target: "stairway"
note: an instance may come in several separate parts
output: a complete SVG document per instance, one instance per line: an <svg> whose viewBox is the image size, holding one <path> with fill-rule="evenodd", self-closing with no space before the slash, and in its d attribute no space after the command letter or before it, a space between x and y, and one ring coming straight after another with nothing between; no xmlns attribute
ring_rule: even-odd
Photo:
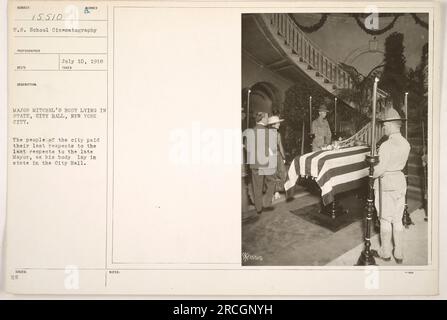
<svg viewBox="0 0 447 320"><path fill-rule="evenodd" d="M301 74L318 85L331 94L336 95L338 89L349 89L353 88L353 82L349 74L340 67L338 63L329 57L314 43L300 29L289 15L284 13L274 13L270 14L257 14L253 16L264 37L268 39L270 44L283 58L266 66L274 72L283 72L292 66L297 66ZM417 112L410 110L409 132L408 138L411 148L408 164L408 199L412 208L420 207L423 202L423 179L424 175L421 158L422 154L422 129L419 121L410 119L418 119ZM313 197L306 189L300 186L295 186L294 198ZM369 141L369 130L363 129L347 140L346 143L355 138L361 140ZM242 211L253 211L253 206L249 204L247 192L244 196L247 200ZM376 142L380 138L382 131L376 130L377 137ZM285 201L283 194L277 202ZM360 134L364 135L363 139L358 137ZM378 92L379 97L385 93Z"/></svg>
<svg viewBox="0 0 447 320"><path fill-rule="evenodd" d="M322 88L331 94L335 95L338 89L347 88L352 88L353 82L349 74L340 67L339 64L326 55L320 48L307 37L287 14L281 13L275 13L271 14L258 14L252 15L256 22L264 37L267 38L270 44L276 51L281 53L282 59L266 66L274 72L280 72L290 68L290 66L298 67L299 72L303 75L310 81L314 81ZM254 210L254 206L250 200L250 192L248 184L249 179L245 176L242 183L242 211L244 216L250 217ZM297 184L293 189L293 201L302 201L312 203L318 203L321 198L311 193L305 188ZM287 201L283 192L278 199L272 203L274 204Z"/></svg>
<svg viewBox="0 0 447 320"><path fill-rule="evenodd" d="M320 48L307 37L287 14L281 13L273 13L271 14L265 14L257 15L260 24L264 30L265 37L268 37L278 50L282 51L284 55L306 75L331 94L335 94L337 89L346 88L352 88L353 82L349 74L342 69L337 62L328 57ZM284 67L282 62L278 67Z"/></svg>
<svg viewBox="0 0 447 320"><path fill-rule="evenodd" d="M411 119L411 112L410 114L410 119L408 123L408 140L411 146L410 155L408 161L408 188L407 193L408 199L418 202L422 205L424 197L423 189L424 177L424 170L421 159L423 152L422 128L420 121Z"/></svg>
<svg viewBox="0 0 447 320"><path fill-rule="evenodd" d="M270 14L255 14L252 16L263 35L274 49L281 54L282 59L266 65L271 71L279 73L296 66L302 76L310 81L313 81L330 94L336 95L338 89L349 89L353 87L353 82L349 74L339 66L338 62L333 60L320 48L308 38L306 34L300 29L289 15L284 13L274 13ZM292 190L294 200L306 201L318 203L320 199L305 188L297 184ZM242 211L246 213L252 212L255 209L251 203L247 183L247 181L242 183L243 195L243 200ZM285 195L282 193L280 198L274 201L274 204L285 201ZM349 106L350 104L344 103Z"/></svg>

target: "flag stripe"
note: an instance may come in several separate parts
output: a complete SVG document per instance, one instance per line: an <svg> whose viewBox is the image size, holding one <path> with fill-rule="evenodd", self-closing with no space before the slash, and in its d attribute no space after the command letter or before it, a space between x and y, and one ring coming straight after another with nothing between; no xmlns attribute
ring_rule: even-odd
<svg viewBox="0 0 447 320"><path fill-rule="evenodd" d="M353 155L365 153L369 152L369 148L360 148L362 149L355 150L351 150L346 152L329 154L323 158L319 159L318 164L318 174L322 173L321 172L321 170L325 162L332 159L341 158L347 157ZM346 160L347 162L350 160Z"/></svg>
<svg viewBox="0 0 447 320"><path fill-rule="evenodd" d="M294 159L291 164L288 171L288 175L287 180L284 185L285 191L286 191L293 187L296 183L299 177L297 173L298 171L299 173L299 161L298 157Z"/></svg>
<svg viewBox="0 0 447 320"><path fill-rule="evenodd" d="M336 185L333 187L332 192L329 192L323 195L322 196L322 200L324 205L331 204L334 200L334 196L337 194L359 188L365 185L368 181L368 177L367 176L360 179L355 180Z"/></svg>
<svg viewBox="0 0 447 320"><path fill-rule="evenodd" d="M320 186L321 190L321 194L324 200L324 196L328 193L334 193L334 188L338 185L339 185L352 181L358 180L364 177L368 176L369 171L368 168L364 168L366 169L363 169L347 173L340 175L332 176L324 185ZM325 201L322 202L326 205Z"/></svg>
<svg viewBox="0 0 447 320"><path fill-rule="evenodd" d="M331 178L332 177L343 175L347 173L353 172L364 169L368 167L368 165L365 160L364 162L358 162L349 164L344 166L334 167L328 170L320 176L317 180L317 182L320 187L325 185Z"/></svg>
<svg viewBox="0 0 447 320"><path fill-rule="evenodd" d="M356 188L362 185L364 178L368 176L368 166L365 160L366 156L371 148L363 146L357 146L344 149L334 150L324 150L308 153L301 156L297 156L292 162L288 172L288 178L284 186L287 191L294 186L298 180L300 176L310 176L315 179L321 190L322 200L325 205L333 201L334 194Z"/></svg>
<svg viewBox="0 0 447 320"><path fill-rule="evenodd" d="M311 175L315 177L317 177L319 173L321 166L325 163L327 159L339 158L343 158L348 155L352 153L352 154L364 152L365 147L361 146L362 147L353 147L345 149L335 150L328 151L327 153L317 157L314 160L311 164Z"/></svg>
<svg viewBox="0 0 447 320"><path fill-rule="evenodd" d="M326 153L328 153L328 151L321 150L321 151L312 152L306 155L304 166L301 170L302 170L302 174L300 171L300 174L305 175L311 175L311 174L310 170L312 161L316 158L325 154Z"/></svg>

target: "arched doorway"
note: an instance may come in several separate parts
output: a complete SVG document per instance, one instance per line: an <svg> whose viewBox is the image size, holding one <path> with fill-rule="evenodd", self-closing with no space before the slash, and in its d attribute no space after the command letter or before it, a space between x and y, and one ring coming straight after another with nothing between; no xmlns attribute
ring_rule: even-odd
<svg viewBox="0 0 447 320"><path fill-rule="evenodd" d="M273 84L269 82L262 81L256 83L250 87L242 88L242 107L243 119L246 123L242 127L250 127L254 125L254 115L258 112L265 112L269 114L278 114L282 112L284 97L283 93ZM247 114L249 119L247 119Z"/></svg>

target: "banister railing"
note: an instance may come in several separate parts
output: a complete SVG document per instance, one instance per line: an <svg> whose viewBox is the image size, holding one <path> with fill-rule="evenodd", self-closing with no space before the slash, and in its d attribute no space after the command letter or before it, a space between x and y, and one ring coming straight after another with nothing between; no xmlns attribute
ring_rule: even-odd
<svg viewBox="0 0 447 320"><path fill-rule="evenodd" d="M310 40L289 15L285 13L271 13L269 14L263 14L265 22L270 26L271 30L283 38L285 44L291 48L293 54L298 55L300 61L306 63L309 69L315 70L319 76L323 77L326 83L331 83L335 85L337 89L353 89L353 81L349 73L344 70L340 65L325 54L321 48ZM371 122L370 122L352 136L344 140L338 142L341 147L351 146L358 142L370 145L372 133ZM379 141L384 135L383 128L377 123L375 133L376 137L375 141ZM378 94L379 98L383 98L387 97L387 93L378 88Z"/></svg>
<svg viewBox="0 0 447 320"><path fill-rule="evenodd" d="M365 144L370 145L371 143L372 131L372 127L371 122L369 122L355 134L345 140L339 141L338 146L343 147L354 146L357 142L361 142ZM376 138L375 139L376 142L380 140L383 137L384 133L383 128L380 124L376 123L376 127L375 134Z"/></svg>
<svg viewBox="0 0 447 320"><path fill-rule="evenodd" d="M353 82L349 74L339 66L337 62L328 57L323 51L323 50L310 40L289 15L285 13L272 13L264 15L266 16L271 28L275 30L277 34L284 38L284 42L291 48L293 53L299 56L300 61L307 63L309 68L318 72L318 75L324 78L325 82L332 83L338 88L343 88L348 89L352 88Z"/></svg>

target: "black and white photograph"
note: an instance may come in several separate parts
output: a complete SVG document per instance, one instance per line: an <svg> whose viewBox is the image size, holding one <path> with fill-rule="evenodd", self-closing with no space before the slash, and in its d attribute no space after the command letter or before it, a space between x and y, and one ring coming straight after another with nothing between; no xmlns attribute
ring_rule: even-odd
<svg viewBox="0 0 447 320"><path fill-rule="evenodd" d="M428 149L430 144L429 83L430 30L428 13L378 12L374 13L242 13L241 126L244 138L241 183L242 231L241 262L243 266L423 266L431 264L430 235L432 226L429 185L430 162Z"/></svg>
<svg viewBox="0 0 447 320"><path fill-rule="evenodd" d="M261 301L266 298L362 298L441 296L445 236L442 212L445 188L442 165L445 103L443 64L443 6L437 1L384 2L296 1L176 1L128 0L78 1L8 0L4 21L5 85L4 132L5 210L0 211L0 273L0 297L22 298L18 295L77 296L225 297L232 302L221 308L179 303L167 313L172 316L271 315L272 306ZM260 300L262 304L237 303L242 296Z"/></svg>

